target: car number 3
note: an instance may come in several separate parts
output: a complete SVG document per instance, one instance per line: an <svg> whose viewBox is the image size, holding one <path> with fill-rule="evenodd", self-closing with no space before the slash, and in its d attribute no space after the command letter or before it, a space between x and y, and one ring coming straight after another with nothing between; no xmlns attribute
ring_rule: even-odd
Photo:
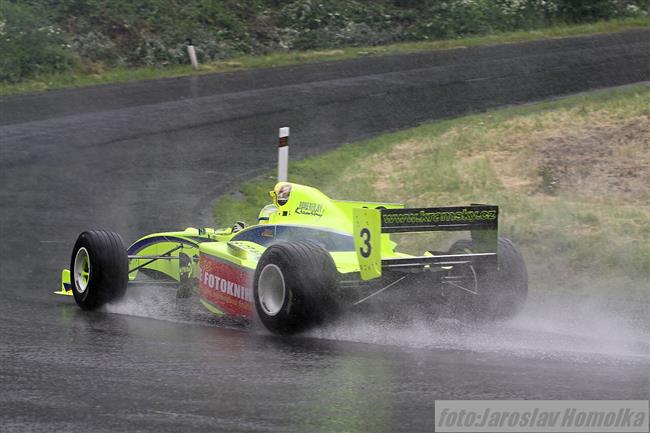
<svg viewBox="0 0 650 433"><path fill-rule="evenodd" d="M360 253L363 258L368 258L371 254L372 249L371 242L371 234L369 228L362 228L359 235L363 242L363 246L360 247L359 250Z"/></svg>

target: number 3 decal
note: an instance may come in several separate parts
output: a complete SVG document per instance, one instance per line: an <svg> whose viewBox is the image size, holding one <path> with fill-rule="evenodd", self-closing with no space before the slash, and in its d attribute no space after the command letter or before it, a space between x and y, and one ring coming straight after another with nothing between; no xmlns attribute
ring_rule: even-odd
<svg viewBox="0 0 650 433"><path fill-rule="evenodd" d="M371 240L371 233L369 229L364 227L360 230L360 235L366 248L360 247L359 250L360 253L363 258L367 258L371 256L372 247L370 242Z"/></svg>

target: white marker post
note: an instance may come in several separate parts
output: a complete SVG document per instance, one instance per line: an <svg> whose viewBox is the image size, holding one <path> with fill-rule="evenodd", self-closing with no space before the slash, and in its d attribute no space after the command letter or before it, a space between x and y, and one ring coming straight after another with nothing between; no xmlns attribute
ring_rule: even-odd
<svg viewBox="0 0 650 433"><path fill-rule="evenodd" d="M279 130L278 153L278 182L286 182L288 177L288 163L289 141L289 127L280 127Z"/></svg>
<svg viewBox="0 0 650 433"><path fill-rule="evenodd" d="M194 69L198 69L198 67L199 67L197 58L194 45L192 44L192 40L188 38L187 43L188 43L187 47L187 51L191 64Z"/></svg>

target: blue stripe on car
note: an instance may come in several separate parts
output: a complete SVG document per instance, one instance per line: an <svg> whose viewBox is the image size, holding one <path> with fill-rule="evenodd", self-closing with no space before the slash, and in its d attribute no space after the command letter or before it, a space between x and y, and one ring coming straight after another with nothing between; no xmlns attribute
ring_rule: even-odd
<svg viewBox="0 0 650 433"><path fill-rule="evenodd" d="M195 237L188 237L189 239L179 237L171 236L156 236L143 239L136 242L128 248L127 253L130 255L134 255L141 250L146 247L152 244L162 242L175 242L193 246L193 247L197 247L199 243L204 242L210 242L215 241L209 238Z"/></svg>

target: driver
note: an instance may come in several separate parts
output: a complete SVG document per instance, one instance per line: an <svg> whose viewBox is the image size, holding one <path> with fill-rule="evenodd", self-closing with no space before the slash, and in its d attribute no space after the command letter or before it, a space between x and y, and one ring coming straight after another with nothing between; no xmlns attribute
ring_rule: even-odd
<svg viewBox="0 0 650 433"><path fill-rule="evenodd" d="M262 208L258 216L258 224L268 224L270 219L271 215L277 212L278 208L273 204L268 204ZM236 221L236 222L231 229L231 233L237 233L245 228L246 228L246 224L242 221Z"/></svg>
<svg viewBox="0 0 650 433"><path fill-rule="evenodd" d="M277 212L278 209L276 205L272 204L268 204L262 208L258 216L258 224L268 224L270 219L271 215Z"/></svg>

